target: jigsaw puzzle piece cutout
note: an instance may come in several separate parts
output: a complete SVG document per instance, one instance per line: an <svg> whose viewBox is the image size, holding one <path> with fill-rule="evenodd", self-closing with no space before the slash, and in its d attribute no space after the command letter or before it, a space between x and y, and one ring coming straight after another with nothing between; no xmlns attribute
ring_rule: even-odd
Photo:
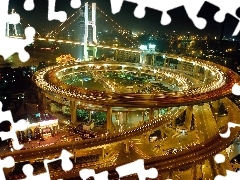
<svg viewBox="0 0 240 180"><path fill-rule="evenodd" d="M165 25L169 25L170 24L172 20L170 14L169 16L168 11L172 10L179 7L183 6L183 4L185 0L179 0L177 1L173 0L169 0L164 3L156 5L156 1L152 0L151 0L147 7L152 9L157 10L162 12L162 16L160 22L161 24L165 26Z"/></svg>
<svg viewBox="0 0 240 180"><path fill-rule="evenodd" d="M240 171L236 172L231 171L227 170L226 171L226 176L218 175L213 179L216 180L236 180L240 179Z"/></svg>
<svg viewBox="0 0 240 180"><path fill-rule="evenodd" d="M233 16L230 14L226 14L225 19L223 23L225 23L227 26L229 32L233 32L232 36L235 36L239 34L240 29L240 25L239 21L240 23L239 19L238 19L234 16ZM228 24L228 22L231 22L231 24Z"/></svg>
<svg viewBox="0 0 240 180"><path fill-rule="evenodd" d="M17 24L20 20L20 16L16 13L12 14L8 14L9 4L9 0L1 0L0 3L0 11L1 15L0 22L0 38L4 37L6 32L6 27L7 23L12 24ZM2 42L4 42L3 40Z"/></svg>
<svg viewBox="0 0 240 180"><path fill-rule="evenodd" d="M15 123L13 120L12 114L10 110L4 112L1 110L0 112L0 118L1 116L0 122L7 121L11 124L10 131L6 132L0 132L0 136L3 141L8 139L12 139L13 148L16 150L20 150L23 146L24 145L20 145L17 136L16 131L22 131L26 129L27 129L27 124L26 120L19 120L19 121ZM0 102L0 110L1 108L2 110L2 102Z"/></svg>
<svg viewBox="0 0 240 180"><path fill-rule="evenodd" d="M71 160L70 159L71 156L72 158L73 154L72 154L66 150L63 149L60 156L58 158L54 159L51 160L47 159L44 160L44 165L46 169L47 165L47 164L60 160L61 160L61 166L64 171L69 171L73 168L73 164Z"/></svg>
<svg viewBox="0 0 240 180"><path fill-rule="evenodd" d="M65 171L69 171L73 168L73 164L71 160L70 161L70 157L71 157L74 155L69 152L63 149L60 156L59 156L58 160L61 160L61 165L63 170ZM45 160L48 161L50 160Z"/></svg>
<svg viewBox="0 0 240 180"><path fill-rule="evenodd" d="M195 26L199 29L204 29L206 26L207 22L204 18L198 17L198 14L200 10L204 3L204 1L200 0L198 1L186 0L184 4L184 7L186 11L188 16L192 21Z"/></svg>
<svg viewBox="0 0 240 180"><path fill-rule="evenodd" d="M144 17L146 12L145 9L146 6L143 4L145 4L144 2L146 1L142 0L126 0L124 1L128 1L133 3L138 4L138 5L135 10L134 12L134 16L138 18L142 18ZM112 13L114 14L119 13L122 7L124 0L114 0L110 0L111 4Z"/></svg>
<svg viewBox="0 0 240 180"><path fill-rule="evenodd" d="M23 172L26 176L26 178L21 179L24 180L40 180L42 179L47 180L51 180L50 177L49 170L47 167L46 171L48 171L34 176L33 173L34 169L32 165L30 164L25 164L22 169Z"/></svg>
<svg viewBox="0 0 240 180"><path fill-rule="evenodd" d="M60 160L62 161L61 166L64 171L68 171L72 169L73 167L73 165L70 159L73 155L67 151L63 149L60 156L57 158L50 160L46 159L43 161L46 172L37 175L33 175L33 170L34 172L33 166L30 164L28 164L24 165L22 169L24 174L26 175L26 178L22 179L25 180L38 180L42 179L46 180L50 180L50 174L48 166L48 164L56 161Z"/></svg>
<svg viewBox="0 0 240 180"><path fill-rule="evenodd" d="M64 11L60 11L56 12L55 10L56 0L47 0L49 1L48 4L48 19L49 21L56 20L60 20L58 21L62 22L66 21L67 17L67 13ZM81 5L81 0L71 0L70 4L72 8L79 8Z"/></svg>
<svg viewBox="0 0 240 180"><path fill-rule="evenodd" d="M239 20L235 17L230 14L226 14L225 18L223 22L217 22L214 18L215 14L220 11L219 7L215 6L215 5L208 2L205 2L200 11L198 15L208 20L206 29L211 29L213 32L213 30L221 32L222 29L227 26L228 31L231 32L231 31L234 32L236 28L239 24ZM228 23L231 22L230 24ZM221 39L223 38L222 36Z"/></svg>
<svg viewBox="0 0 240 180"><path fill-rule="evenodd" d="M48 0L48 19L49 21L56 20L60 20L58 21L62 22L66 21L67 17L67 13L64 11L60 11L56 12L55 10L56 0Z"/></svg>
<svg viewBox="0 0 240 180"><path fill-rule="evenodd" d="M4 37L5 35L6 25L7 23L12 24L16 24L20 22L20 18L19 14L16 13L12 14L8 14L9 5L9 1L7 0L1 0L0 3L0 12L1 16L0 21L0 38L2 34Z"/></svg>
<svg viewBox="0 0 240 180"><path fill-rule="evenodd" d="M17 52L20 60L23 62L26 62L30 57L29 52L28 54L26 50L25 52L25 47L30 44L34 42L35 30L35 29L31 27L27 27L25 30L25 33L26 39L17 39L11 38L4 36L5 37L0 37L0 40L6 43L1 43L0 46L0 53L3 57L5 60L13 54Z"/></svg>
<svg viewBox="0 0 240 180"><path fill-rule="evenodd" d="M58 21L62 22L66 21L67 17L67 13L64 11L60 11L56 12L55 10L56 0L48 0L48 19L49 21L56 20L60 20ZM35 7L34 0L25 0L24 5L24 9L28 11L32 11ZM70 5L71 7L77 9L75 8L80 8L81 4L81 0L71 0Z"/></svg>
<svg viewBox="0 0 240 180"><path fill-rule="evenodd" d="M238 18L239 20L239 18L236 14L237 9L240 7L240 1L232 0L225 1L213 0L208 0L208 2L220 8L220 10L215 14L214 19L218 22L223 22L225 18L226 14L230 14L236 18ZM228 4L235 4L233 5L229 6L231 5Z"/></svg>
<svg viewBox="0 0 240 180"><path fill-rule="evenodd" d="M1 15L0 22L0 41L2 42L0 45L0 56L1 54L4 58L4 60L6 59L13 54L17 52L19 55L19 57L22 62L26 62L29 58L30 57L28 53L24 50L25 47L30 44L34 41L33 38L35 34L35 29L31 27L29 27L25 29L25 33L26 39L17 39L6 37L6 27L7 23L11 24L15 24L19 23L20 19L20 16L16 13L10 14L9 16L8 11L9 1L7 0L1 0L0 3L0 11Z"/></svg>
<svg viewBox="0 0 240 180"><path fill-rule="evenodd" d="M217 164L224 163L225 161L225 156L222 154L218 154L214 156L214 159Z"/></svg>
<svg viewBox="0 0 240 180"><path fill-rule="evenodd" d="M215 14L214 19L218 22L223 22L225 20L226 16L226 14L229 14L233 16L240 21L240 17L236 14L237 11L240 6L240 1L232 0L225 1L213 0L208 0L209 3L213 4L221 9ZM233 33L233 36L239 35L238 34L240 30L240 22L235 29Z"/></svg>
<svg viewBox="0 0 240 180"><path fill-rule="evenodd" d="M226 176L218 175L213 179L216 180L225 180L236 179L240 179L240 171L236 172L231 171L227 170L226 171ZM214 156L214 159L217 164L224 163L225 161L225 156L221 154L218 154Z"/></svg>
<svg viewBox="0 0 240 180"><path fill-rule="evenodd" d="M144 164L144 160L142 159L140 159L133 162L117 167L116 170L118 172L119 176L119 178L134 174L137 174L139 179L140 180L145 180L147 178L152 178L150 179L157 178L158 174L158 172L156 168L151 168L147 170L145 170Z"/></svg>
<svg viewBox="0 0 240 180"><path fill-rule="evenodd" d="M240 96L240 86L236 83L235 83L232 88L232 93L237 96Z"/></svg>
<svg viewBox="0 0 240 180"><path fill-rule="evenodd" d="M91 177L94 177L94 180L108 180L108 171L104 171L100 173L96 174L94 169L83 169L79 171L79 176L84 180L86 180Z"/></svg>
<svg viewBox="0 0 240 180"><path fill-rule="evenodd" d="M170 24L172 20L168 12L169 11L179 7L184 6L189 17L197 28L201 29L205 28L205 27L207 23L205 19L197 16L198 13L203 5L205 1L206 0L191 1L193 0L181 0L175 1L177 0L169 0L163 3L158 2L158 3L154 0L147 0L149 1L141 0L111 0L112 13L115 14L119 12L121 10L123 2L126 1L137 4L138 5L134 11L134 15L138 18L143 18L145 15L145 8L147 7L152 9L157 10L162 12L161 22L159 22L163 25L167 25Z"/></svg>
<svg viewBox="0 0 240 180"><path fill-rule="evenodd" d="M10 24L18 24L20 22L20 18L19 14L15 13L8 15L6 19L6 22Z"/></svg>
<svg viewBox="0 0 240 180"><path fill-rule="evenodd" d="M121 10L123 2L125 1L137 4L137 6L134 12L134 15L138 18L142 18L144 17L146 12L145 9L146 7L152 9L160 11L162 11L163 15L162 13L161 24L163 25L167 25L171 22L171 18L167 12L168 11L178 7L182 6L185 0L179 0L177 1L173 0L169 0L163 3L156 3L156 0L147 0L149 1L143 0L111 0L111 5L112 13L115 14L119 12Z"/></svg>
<svg viewBox="0 0 240 180"><path fill-rule="evenodd" d="M146 7L152 9L157 10L162 12L161 24L166 25L170 24L172 19L171 18L168 13L168 11L177 8L181 6L184 6L188 16L192 21L195 26L199 29L201 29L205 28L207 23L206 19L199 17L198 18L198 13L201 9L204 3L208 2L220 8L220 10L214 15L214 19L218 22L221 23L225 20L226 16L227 13L232 14L231 15L239 20L240 20L240 18L236 13L237 10L240 6L240 1L230 0L230 1L208 0L209 1L201 0L196 1L188 0L169 0L163 3L159 2L156 2L156 0L147 0L149 1L143 0L111 0L111 6L113 15L114 14L119 13L121 9L124 1L133 3L137 4L137 6L134 12L134 15L138 18L143 18L145 15L145 9ZM240 30L240 22L235 29L233 36L237 35ZM234 6L229 6L230 3L234 4Z"/></svg>
<svg viewBox="0 0 240 180"><path fill-rule="evenodd" d="M119 13L122 7L124 0L110 0L112 13L113 14Z"/></svg>
<svg viewBox="0 0 240 180"><path fill-rule="evenodd" d="M222 138L228 138L230 135L230 128L240 127L240 124L232 123L233 122L228 122L228 128L226 132L224 133L219 133Z"/></svg>
<svg viewBox="0 0 240 180"><path fill-rule="evenodd" d="M0 179L2 180L6 180L5 174L4 173L3 168L10 168L14 166L15 165L15 161L14 161L13 157L9 156L3 159L0 159L0 170L1 168L0 175Z"/></svg>
<svg viewBox="0 0 240 180"><path fill-rule="evenodd" d="M27 11L32 11L35 7L34 0L25 0L24 5L24 9Z"/></svg>
<svg viewBox="0 0 240 180"><path fill-rule="evenodd" d="M81 7L81 0L71 0L70 4L72 8L76 9Z"/></svg>

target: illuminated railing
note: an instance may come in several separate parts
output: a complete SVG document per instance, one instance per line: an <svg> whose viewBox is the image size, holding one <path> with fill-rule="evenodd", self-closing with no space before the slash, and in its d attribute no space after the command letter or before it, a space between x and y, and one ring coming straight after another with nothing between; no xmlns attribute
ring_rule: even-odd
<svg viewBox="0 0 240 180"><path fill-rule="evenodd" d="M236 77L230 70L226 72L225 69L220 66L213 66L216 64L207 64L207 67L203 62L197 61L198 65L203 65L210 70L211 73L214 74L214 80L208 84L194 88L188 88L188 82L186 78L181 76L170 70L160 69L156 69L150 66L140 66L139 64L121 63L121 64L114 62L110 64L106 64L106 62L89 63L83 63L68 65L67 67L57 66L49 67L39 71L34 75L33 79L37 85L39 87L46 91L52 92L59 95L67 98L80 100L84 103L94 103L99 105L103 104L107 104L110 106L143 106L145 105L149 107L156 106L174 106L177 104L191 103L205 101L222 97L230 93L232 85L236 82ZM167 77L173 78L177 80L179 84L186 84L184 90L176 92L150 93L119 93L91 90L66 84L61 81L62 76L72 73L82 71L94 71L105 70L112 71L117 68L121 67L122 71L129 69L134 70L137 72L142 73L148 72L152 75L164 75ZM191 82L189 87L192 87ZM145 104L147 100L149 103Z"/></svg>

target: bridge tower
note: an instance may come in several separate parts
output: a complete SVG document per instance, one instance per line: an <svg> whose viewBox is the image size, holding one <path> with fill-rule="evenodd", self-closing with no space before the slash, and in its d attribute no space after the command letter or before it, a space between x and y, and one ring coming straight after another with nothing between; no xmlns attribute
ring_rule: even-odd
<svg viewBox="0 0 240 180"><path fill-rule="evenodd" d="M85 26L84 43L84 59L85 61L89 61L88 54L88 50L92 50L93 52L93 58L97 57L96 56L97 51L97 47L95 45L97 44L96 31L96 3L92 3L92 17L90 21L89 18L89 7L88 3L85 3L85 15L84 13L85 21ZM93 46L88 46L89 28L89 26L92 26L93 31L92 36L92 42Z"/></svg>

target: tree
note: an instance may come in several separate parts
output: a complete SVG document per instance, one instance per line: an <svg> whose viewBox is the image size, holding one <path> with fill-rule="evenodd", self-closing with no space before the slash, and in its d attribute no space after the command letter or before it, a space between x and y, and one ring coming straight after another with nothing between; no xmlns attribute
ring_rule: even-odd
<svg viewBox="0 0 240 180"><path fill-rule="evenodd" d="M104 124L106 121L106 113L102 112L96 112L92 114L92 119L94 119L94 122L98 124Z"/></svg>
<svg viewBox="0 0 240 180"><path fill-rule="evenodd" d="M77 108L76 114L77 112L77 117L78 117L82 120L88 120L89 118L89 112L84 110L78 109Z"/></svg>

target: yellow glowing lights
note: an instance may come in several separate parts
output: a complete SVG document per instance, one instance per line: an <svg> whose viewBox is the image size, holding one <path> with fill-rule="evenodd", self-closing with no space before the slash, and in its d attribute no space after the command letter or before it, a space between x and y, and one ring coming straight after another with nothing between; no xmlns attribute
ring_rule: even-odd
<svg viewBox="0 0 240 180"><path fill-rule="evenodd" d="M61 55L61 56L56 58L56 62L59 64L70 64L75 62L77 60L74 58L69 54L67 55Z"/></svg>

